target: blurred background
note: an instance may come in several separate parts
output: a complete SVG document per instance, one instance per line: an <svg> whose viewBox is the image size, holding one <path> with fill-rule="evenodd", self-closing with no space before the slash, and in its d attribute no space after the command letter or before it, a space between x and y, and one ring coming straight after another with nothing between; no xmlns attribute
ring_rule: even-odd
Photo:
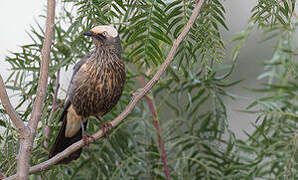
<svg viewBox="0 0 298 180"><path fill-rule="evenodd" d="M254 31L246 43L245 47L241 50L240 55L237 60L237 65L231 77L231 81L242 79L243 81L229 90L232 94L242 96L236 100L232 100L228 98L224 99L228 109L228 117L231 130L236 133L237 138L245 138L243 131L252 131L253 129L252 122L254 124L255 116L238 111L246 108L258 95L246 90L245 87L256 88L262 83L260 81L256 81L257 77L263 69L262 61L269 59L272 55L272 49L274 44L269 41L262 43L258 43L262 38L262 34ZM16 7L16 2L12 1L2 1L0 7L0 18L1 16L0 27L0 70L2 77L6 80L10 73L8 63L5 62L5 56L9 54L9 51L15 51L20 50L18 46L27 43L31 42L29 37L26 32L30 30L30 26L35 24L34 21L39 19L39 14L45 14L45 10L46 1L18 1ZM234 45L231 41L237 33L247 28L251 8L256 4L257 0L226 0L223 4L226 10L226 22L230 30L228 31L223 30L222 34L224 39L226 42L227 53L224 63L231 63L231 51ZM60 83L61 82L68 82L72 72L63 73ZM17 98L12 98L12 104L16 103ZM14 92L8 91L9 95L12 96ZM62 83L62 87L66 87L68 83L64 84ZM59 7L56 8L56 13L59 13Z"/></svg>

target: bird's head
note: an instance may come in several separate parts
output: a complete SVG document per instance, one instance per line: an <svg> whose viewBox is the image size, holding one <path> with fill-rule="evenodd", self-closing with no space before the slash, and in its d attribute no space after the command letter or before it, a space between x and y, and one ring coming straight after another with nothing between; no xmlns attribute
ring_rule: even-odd
<svg viewBox="0 0 298 180"><path fill-rule="evenodd" d="M89 31L83 33L83 35L90 36L92 37L93 41L97 48L114 49L121 53L121 44L119 36L117 30L113 27L104 25L100 25L93 28Z"/></svg>

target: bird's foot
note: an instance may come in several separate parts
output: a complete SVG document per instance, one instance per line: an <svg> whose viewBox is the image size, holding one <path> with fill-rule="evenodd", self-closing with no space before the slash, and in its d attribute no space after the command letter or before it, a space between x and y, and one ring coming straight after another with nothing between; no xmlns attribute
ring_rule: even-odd
<svg viewBox="0 0 298 180"><path fill-rule="evenodd" d="M113 127L111 123L107 122L107 123L103 121L101 117L99 116L95 116L97 120L101 123L101 127L103 132L103 135L106 139L108 137L107 134L108 134L110 130L112 130Z"/></svg>
<svg viewBox="0 0 298 180"><path fill-rule="evenodd" d="M95 141L94 137L86 133L84 133L82 137L85 145L86 145L86 148L89 152L89 147L90 143L94 142Z"/></svg>
<svg viewBox="0 0 298 180"><path fill-rule="evenodd" d="M107 122L106 124L106 122L102 122L101 124L103 132L104 137L107 138L108 137L108 133L112 130L113 127L111 123Z"/></svg>

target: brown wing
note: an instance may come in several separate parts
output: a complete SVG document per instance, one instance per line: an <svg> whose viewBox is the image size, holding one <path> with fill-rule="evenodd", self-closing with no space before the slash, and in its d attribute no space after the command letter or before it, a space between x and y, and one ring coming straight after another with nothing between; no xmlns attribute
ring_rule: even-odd
<svg viewBox="0 0 298 180"><path fill-rule="evenodd" d="M71 95L72 87L76 84L73 84L73 78L80 68L84 63L91 55L91 53L88 53L87 55L74 66L74 70L68 90L66 98L66 101L63 110L62 115L59 121L63 121L63 122L58 135L50 151L49 158L51 158L63 151L74 143L82 139L82 132L80 120L81 120L79 116L75 116L69 96L70 93ZM76 159L80 156L82 150L81 148L71 154L66 158L65 158L57 163L58 164L66 164ZM84 129L86 129L87 123L86 121L84 124Z"/></svg>
<svg viewBox="0 0 298 180"><path fill-rule="evenodd" d="M56 138L55 142L51 148L49 156L49 158L55 157L54 156L63 151L74 143L82 139L82 131L81 127L77 133L76 133L71 137L67 137L65 136L65 132L67 124L67 112L69 111L65 111L62 115L61 119L59 120L63 121L63 122L58 135ZM76 159L80 156L82 149L81 147L80 149L79 149L71 154L67 157L58 162L57 164L66 164ZM84 124L84 128L86 129L87 124L87 120ZM70 107L70 103L68 103L69 105Z"/></svg>

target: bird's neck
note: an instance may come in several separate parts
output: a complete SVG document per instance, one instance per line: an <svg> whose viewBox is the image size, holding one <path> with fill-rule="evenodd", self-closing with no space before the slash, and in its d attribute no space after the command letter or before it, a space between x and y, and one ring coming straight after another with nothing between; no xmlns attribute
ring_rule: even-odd
<svg viewBox="0 0 298 180"><path fill-rule="evenodd" d="M112 48L102 47L100 48L96 47L96 50L94 52L94 58L95 56L94 60L96 60L98 64L106 64L117 61L121 61L120 55L119 53L118 55L116 50Z"/></svg>
<svg viewBox="0 0 298 180"><path fill-rule="evenodd" d="M99 57L106 58L100 55L108 53L113 55L117 55L118 58L116 59L121 59L122 47L121 45L119 36L118 35L117 39L114 44L102 44L99 40L95 39L93 39L93 42L95 46L95 52L99 55L101 56Z"/></svg>

